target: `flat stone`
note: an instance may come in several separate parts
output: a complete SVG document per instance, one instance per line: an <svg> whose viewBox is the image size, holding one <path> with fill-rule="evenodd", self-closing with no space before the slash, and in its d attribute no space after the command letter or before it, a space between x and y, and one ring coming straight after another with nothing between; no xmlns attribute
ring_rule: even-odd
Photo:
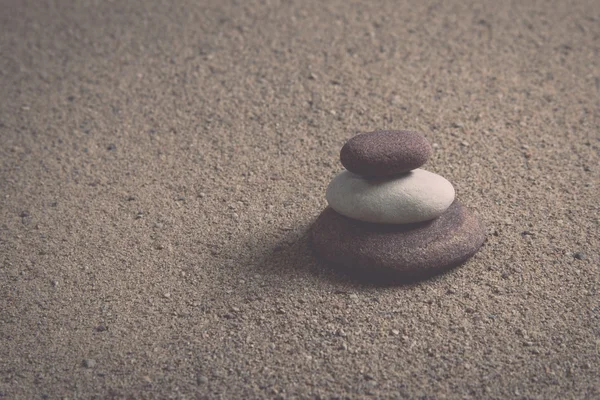
<svg viewBox="0 0 600 400"><path fill-rule="evenodd" d="M322 212L311 228L311 241L315 253L324 260L349 272L358 272L367 279L390 279L390 282L416 279L435 275L463 263L476 253L485 240L485 231L481 222L470 212L456 201L441 216L433 220L416 224L394 225L368 223L354 220L339 214L329 207Z"/></svg>
<svg viewBox="0 0 600 400"><path fill-rule="evenodd" d="M451 183L441 176L422 169L416 169L405 174L383 178L366 178L348 171L343 171L334 178L327 189L326 196L329 206L342 215L365 222L392 224L402 224L420 222L433 219L441 215L453 203L455 196L455 191Z"/></svg>
<svg viewBox="0 0 600 400"><path fill-rule="evenodd" d="M388 176L403 173L417 168L425 164L432 152L430 144L422 134L412 131L375 131L357 135L350 139L341 149L340 160L346 169L357 174L365 176Z"/></svg>

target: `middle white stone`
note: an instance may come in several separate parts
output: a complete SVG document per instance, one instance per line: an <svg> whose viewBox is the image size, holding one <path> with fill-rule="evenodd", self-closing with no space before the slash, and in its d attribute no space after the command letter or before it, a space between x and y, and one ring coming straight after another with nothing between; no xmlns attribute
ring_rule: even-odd
<svg viewBox="0 0 600 400"><path fill-rule="evenodd" d="M407 173L395 177L377 178L366 178L348 171L343 171L335 177L327 188L326 197L330 207L339 213L353 219L369 222L393 224L402 224L420 222L433 219L441 215L453 203L455 196L455 191L451 183L440 175L421 169L415 169Z"/></svg>

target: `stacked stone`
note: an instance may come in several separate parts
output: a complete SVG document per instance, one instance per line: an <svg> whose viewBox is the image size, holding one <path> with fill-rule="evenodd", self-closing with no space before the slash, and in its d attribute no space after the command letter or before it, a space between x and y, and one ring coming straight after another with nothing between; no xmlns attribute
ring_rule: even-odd
<svg viewBox="0 0 600 400"><path fill-rule="evenodd" d="M340 159L346 169L334 178L328 187L326 195L329 207L320 214L312 229L312 241L315 252L325 260L336 265L370 274L402 279L420 278L433 275L463 263L477 252L485 238L485 232L479 220L455 199L455 192L451 183L441 176L419 168L426 163L432 151L430 144L420 133L409 131L377 131L354 136L341 149Z"/></svg>

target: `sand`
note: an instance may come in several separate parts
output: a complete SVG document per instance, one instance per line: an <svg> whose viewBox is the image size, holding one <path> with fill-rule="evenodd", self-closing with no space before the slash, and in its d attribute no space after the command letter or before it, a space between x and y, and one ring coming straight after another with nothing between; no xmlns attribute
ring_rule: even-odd
<svg viewBox="0 0 600 400"><path fill-rule="evenodd" d="M600 8L597 1L470 2L211 0L46 1L0 0L0 399L244 398L583 399L600 398L600 201ZM376 286L335 272L312 256L306 230L324 208L327 183L341 170L338 151L347 139L360 131L403 129L422 131L435 146L428 168L452 181L459 199L485 222L489 234L483 249L465 265L439 278L404 286Z"/></svg>

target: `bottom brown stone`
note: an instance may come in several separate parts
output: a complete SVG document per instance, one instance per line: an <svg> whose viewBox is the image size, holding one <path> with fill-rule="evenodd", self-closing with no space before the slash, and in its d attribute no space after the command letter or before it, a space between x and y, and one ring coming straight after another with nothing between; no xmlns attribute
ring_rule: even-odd
<svg viewBox="0 0 600 400"><path fill-rule="evenodd" d="M433 220L420 223L399 225L370 223L354 220L339 214L330 208L325 209L314 223L311 234L313 248L317 255L328 262L353 272L359 272L375 279L384 277L392 279L410 280L428 277L447 270L464 262L476 253L485 240L485 233L482 223L456 200L443 215Z"/></svg>

